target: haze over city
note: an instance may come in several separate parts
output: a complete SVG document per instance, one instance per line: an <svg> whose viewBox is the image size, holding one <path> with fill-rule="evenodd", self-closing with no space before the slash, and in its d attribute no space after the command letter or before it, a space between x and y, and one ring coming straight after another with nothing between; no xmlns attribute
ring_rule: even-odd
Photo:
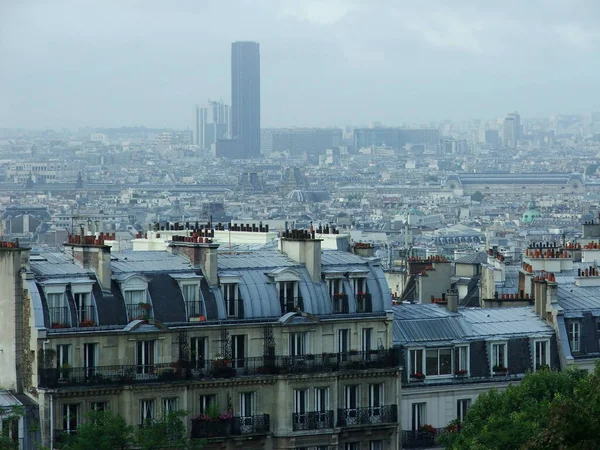
<svg viewBox="0 0 600 450"><path fill-rule="evenodd" d="M332 0L314 1L122 1L108 0L96 3L65 0L46 2L25 0L19 2L3 1L0 5L0 125L7 127L44 128L91 126L112 127L127 125L180 128L193 127L192 104L207 98L223 98L229 103L229 44L237 39L261 42L262 124L267 127L366 124L373 119L391 125L427 123L433 121L499 117L516 108L525 117L547 116L561 112L586 113L594 109L600 97L595 85L600 57L599 9L596 1L544 1L524 2L430 1L421 2Z"/></svg>

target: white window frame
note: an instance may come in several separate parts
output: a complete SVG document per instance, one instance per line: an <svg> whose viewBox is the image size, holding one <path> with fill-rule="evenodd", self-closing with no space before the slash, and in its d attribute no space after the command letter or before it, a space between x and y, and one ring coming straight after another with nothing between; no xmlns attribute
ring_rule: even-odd
<svg viewBox="0 0 600 450"><path fill-rule="evenodd" d="M203 394L199 396L199 413L202 414L206 414L208 410L209 409L217 405L217 395L215 394Z"/></svg>
<svg viewBox="0 0 600 450"><path fill-rule="evenodd" d="M373 340L374 328L370 327L366 328L362 328L361 333L361 351L365 353L366 357L367 352L373 349Z"/></svg>
<svg viewBox="0 0 600 450"><path fill-rule="evenodd" d="M240 417L245 418L250 418L255 415L256 405L256 392L252 391L247 392L240 392L239 396L240 406ZM250 400L250 405L249 408L247 404L248 402L248 397Z"/></svg>
<svg viewBox="0 0 600 450"><path fill-rule="evenodd" d="M411 404L411 429L414 431L418 431L423 425L427 424L427 402L415 402Z"/></svg>
<svg viewBox="0 0 600 450"><path fill-rule="evenodd" d="M381 415L381 411L385 401L385 383L376 383L372 384L369 384L369 407L371 412L371 416L377 417Z"/></svg>
<svg viewBox="0 0 600 450"><path fill-rule="evenodd" d="M138 375L143 374L149 374L153 373L153 370L158 361L158 340L142 340L136 341L135 348L135 361ZM141 346L141 353L139 350ZM141 360L140 358L139 354L141 354Z"/></svg>
<svg viewBox="0 0 600 450"><path fill-rule="evenodd" d="M409 376L419 372L425 374L424 362L425 352L425 348L410 348L408 352L409 356L408 364Z"/></svg>
<svg viewBox="0 0 600 450"><path fill-rule="evenodd" d="M382 440L371 440L369 446L369 450L384 450L384 445L383 447L384 441Z"/></svg>
<svg viewBox="0 0 600 450"><path fill-rule="evenodd" d="M455 347L456 351L457 357L456 365L458 370L465 370L469 375L470 371L470 345L460 345Z"/></svg>
<svg viewBox="0 0 600 450"><path fill-rule="evenodd" d="M86 375L93 375L95 370L99 365L99 350L100 346L99 343L91 342L87 342L89 343L84 343L84 347L83 351L84 355L84 366L86 370ZM90 354L90 350L93 349L91 356Z"/></svg>
<svg viewBox="0 0 600 450"><path fill-rule="evenodd" d="M222 293L228 317L239 317L239 301L240 297L239 290L239 283L237 282L222 283ZM233 297L231 297L230 289L233 289Z"/></svg>
<svg viewBox="0 0 600 450"><path fill-rule="evenodd" d="M338 351L340 354L349 352L353 348L351 347L352 341L352 330L349 328L338 329Z"/></svg>
<svg viewBox="0 0 600 450"><path fill-rule="evenodd" d="M299 331L297 332L290 332L288 336L288 341L289 343L288 348L289 356L302 356L306 355L310 353L309 342L309 333L305 331Z"/></svg>
<svg viewBox="0 0 600 450"><path fill-rule="evenodd" d="M67 433L72 434L76 432L78 427L80 423L80 403L66 403L62 405L63 413L63 431ZM74 414L75 420L74 418L75 426L71 427L72 424L70 419Z"/></svg>
<svg viewBox="0 0 600 450"><path fill-rule="evenodd" d="M239 335L231 335L231 348L232 366L235 368L244 368L246 363L247 353L248 337L244 334ZM242 345L238 344L242 340Z"/></svg>
<svg viewBox="0 0 600 450"><path fill-rule="evenodd" d="M330 399L329 388L327 387L315 387L314 390L314 408L313 408L316 413L326 413L331 408L329 403Z"/></svg>
<svg viewBox="0 0 600 450"><path fill-rule="evenodd" d="M139 403L139 424L142 425L148 420L156 420L156 403L155 399L142 399Z"/></svg>
<svg viewBox="0 0 600 450"><path fill-rule="evenodd" d="M453 376L454 372L454 352L452 347L437 347L435 348L426 348L424 352L424 358L425 358L423 366L424 372L423 372L428 378L431 377L440 378ZM431 374L427 372L427 359L428 353L433 353L431 352L436 352L437 368L437 373ZM442 366L441 363L441 358L440 356L442 351L450 351L450 364L448 373L441 373Z"/></svg>
<svg viewBox="0 0 600 450"><path fill-rule="evenodd" d="M472 401L469 397L465 399L458 399L457 402L457 419L462 422L464 420L469 409L471 407Z"/></svg>
<svg viewBox="0 0 600 450"><path fill-rule="evenodd" d="M569 323L568 328L568 337L570 345L571 351L572 352L576 353L581 351L581 322L577 320L574 320Z"/></svg>
<svg viewBox="0 0 600 450"><path fill-rule="evenodd" d="M202 369L206 368L207 361L210 361L209 348L209 338L205 336L195 336L190 339L190 355L191 359L192 369Z"/></svg>
<svg viewBox="0 0 600 450"><path fill-rule="evenodd" d="M101 411L105 412L110 410L109 403L109 401L91 401L89 406L89 410L92 411Z"/></svg>
<svg viewBox="0 0 600 450"><path fill-rule="evenodd" d="M533 368L534 372L540 370L541 367L546 366L551 367L550 339L535 339L533 343L534 364Z"/></svg>
<svg viewBox="0 0 600 450"><path fill-rule="evenodd" d="M294 389L294 413L301 415L306 415L310 410L310 397L308 388L303 388L299 389Z"/></svg>
<svg viewBox="0 0 600 450"><path fill-rule="evenodd" d="M165 417L170 413L174 413L178 411L179 398L177 397L166 397L162 398L162 411L163 417Z"/></svg>
<svg viewBox="0 0 600 450"><path fill-rule="evenodd" d="M490 371L493 372L493 366L501 366L508 369L508 346L506 341L501 342L494 342L490 343ZM503 348L503 354L501 358L498 349Z"/></svg>
<svg viewBox="0 0 600 450"><path fill-rule="evenodd" d="M277 287L278 297L281 304L282 300L285 310L286 311L282 311L283 314L291 312L295 312L296 308L299 307L298 301L299 297L299 280L282 280L277 282ZM290 301L288 288L291 285L293 298ZM288 306L293 302L293 307L291 311Z"/></svg>

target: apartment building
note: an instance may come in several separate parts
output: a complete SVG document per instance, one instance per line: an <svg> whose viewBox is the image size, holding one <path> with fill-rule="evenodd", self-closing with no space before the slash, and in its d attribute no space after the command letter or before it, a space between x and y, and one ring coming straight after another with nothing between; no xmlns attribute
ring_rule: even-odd
<svg viewBox="0 0 600 450"><path fill-rule="evenodd" d="M375 450L400 447L398 406L400 398L399 361L392 347L393 315L388 287L377 259L337 250L323 250L313 231L284 231L279 249L240 253L221 253L211 238L215 230L190 229L185 236L174 236L167 251L121 252L115 255L105 243L113 237L102 233L70 236L63 252L34 253L14 242L4 242L0 248L0 314L4 320L0 336L0 387L23 394L38 406L41 444L59 448L66 435L75 433L90 409L111 409L135 426L171 410L188 410L186 423L190 437L208 439L207 449L280 449Z"/></svg>

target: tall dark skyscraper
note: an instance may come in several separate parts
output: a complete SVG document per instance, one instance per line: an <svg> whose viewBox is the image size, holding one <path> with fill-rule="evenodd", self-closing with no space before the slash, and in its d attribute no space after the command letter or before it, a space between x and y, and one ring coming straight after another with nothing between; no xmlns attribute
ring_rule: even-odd
<svg viewBox="0 0 600 450"><path fill-rule="evenodd" d="M231 108L232 114L231 120L232 138L240 141L242 157L257 157L261 155L260 138L260 63L259 44L255 42L232 42L231 78L232 84L232 104Z"/></svg>

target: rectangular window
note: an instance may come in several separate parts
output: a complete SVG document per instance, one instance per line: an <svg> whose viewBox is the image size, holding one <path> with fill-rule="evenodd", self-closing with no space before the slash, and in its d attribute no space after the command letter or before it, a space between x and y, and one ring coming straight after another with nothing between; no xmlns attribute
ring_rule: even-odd
<svg viewBox="0 0 600 450"><path fill-rule="evenodd" d="M507 358L506 343L491 343L491 356L492 371L496 371L495 369L502 369L507 367Z"/></svg>
<svg viewBox="0 0 600 450"><path fill-rule="evenodd" d="M245 368L245 335L233 335L231 338L232 365L233 368Z"/></svg>
<svg viewBox="0 0 600 450"><path fill-rule="evenodd" d="M306 355L308 352L308 332L296 332L294 333L289 333L289 356L297 356Z"/></svg>
<svg viewBox="0 0 600 450"><path fill-rule="evenodd" d="M95 315L92 307L91 300L91 295L88 293L75 293L73 297L74 297L77 319L77 323L80 324L88 322L95 322Z"/></svg>
<svg viewBox="0 0 600 450"><path fill-rule="evenodd" d="M71 317L69 308L67 303L66 298L64 293L51 293L47 295L49 317L49 321L53 327L63 325L71 325Z"/></svg>
<svg viewBox="0 0 600 450"><path fill-rule="evenodd" d="M349 313L348 304L348 297L344 292L343 283L343 279L338 278L328 280L328 287L330 298L332 299L333 311L335 313Z"/></svg>
<svg viewBox="0 0 600 450"><path fill-rule="evenodd" d="M467 346L459 346L455 348L455 353L456 373L460 374L461 373L469 373L469 365L468 361L469 355L469 351L468 353L469 347Z"/></svg>
<svg viewBox="0 0 600 450"><path fill-rule="evenodd" d="M356 412L358 408L359 402L359 385L347 385L344 389L344 405L347 410L352 410Z"/></svg>
<svg viewBox="0 0 600 450"><path fill-rule="evenodd" d="M581 325L579 321L574 321L570 322L568 332L569 341L571 348L571 352L580 352L580 333Z"/></svg>
<svg viewBox="0 0 600 450"><path fill-rule="evenodd" d="M351 348L351 329L339 329L338 332L338 352L343 354L347 354Z"/></svg>
<svg viewBox="0 0 600 450"><path fill-rule="evenodd" d="M423 403L412 403L412 431L418 431L423 425L427 423L426 420L426 403L422 402Z"/></svg>
<svg viewBox="0 0 600 450"><path fill-rule="evenodd" d="M97 343L84 343L84 364L86 377L90 377L95 375L96 369L98 366L98 347L99 347Z"/></svg>
<svg viewBox="0 0 600 450"><path fill-rule="evenodd" d="M181 287L182 294L185 302L189 304L198 301L199 297L199 286L196 284L183 284Z"/></svg>
<svg viewBox="0 0 600 450"><path fill-rule="evenodd" d="M534 372L542 368L550 366L550 340L535 340L534 343L534 362L535 360L534 368Z"/></svg>
<svg viewBox="0 0 600 450"><path fill-rule="evenodd" d="M471 405L471 399L461 399L457 400L457 419L462 422L465 419L467 412Z"/></svg>
<svg viewBox="0 0 600 450"><path fill-rule="evenodd" d="M136 341L136 372L139 374L150 374L154 373L155 355L156 348L155 341L152 340L148 341Z"/></svg>
<svg viewBox="0 0 600 450"><path fill-rule="evenodd" d="M377 440L373 441L370 441L370 443L369 450L384 450L383 443L383 441L381 440Z"/></svg>
<svg viewBox="0 0 600 450"><path fill-rule="evenodd" d="M206 369L206 361L209 360L208 343L208 337L193 337L190 341L190 353L191 365L192 369Z"/></svg>
<svg viewBox="0 0 600 450"><path fill-rule="evenodd" d="M372 350L372 344L373 328L363 328L361 331L361 351L366 353L367 352L371 350Z"/></svg>
<svg viewBox="0 0 600 450"><path fill-rule="evenodd" d="M147 319L151 316L150 307L147 301L146 290L128 290L124 292L124 298L128 315L130 321L138 319Z"/></svg>
<svg viewBox="0 0 600 450"><path fill-rule="evenodd" d="M315 388L315 398L314 411L324 413L329 410L329 388Z"/></svg>
<svg viewBox="0 0 600 450"><path fill-rule="evenodd" d="M212 394L210 395L202 395L200 396L199 407L199 414L205 414L211 409L215 407L217 403L216 400L216 395Z"/></svg>
<svg viewBox="0 0 600 450"><path fill-rule="evenodd" d="M70 434L75 433L77 429L79 421L79 404L63 404L63 430Z"/></svg>
<svg viewBox="0 0 600 450"><path fill-rule="evenodd" d="M279 293L280 303L282 314L285 314L289 312L295 312L297 308L301 308L299 296L297 293L298 291L297 281L286 281L284 282L279 282Z"/></svg>
<svg viewBox="0 0 600 450"><path fill-rule="evenodd" d="M56 345L57 368L61 379L67 379L70 377L72 370L71 344Z"/></svg>
<svg viewBox="0 0 600 450"><path fill-rule="evenodd" d="M155 399L149 400L140 400L140 409L139 424L142 425L146 423L155 419L156 418L155 409Z"/></svg>
<svg viewBox="0 0 600 450"><path fill-rule="evenodd" d="M223 284L223 292L224 300L226 305L228 317L240 317L239 303L238 299L239 295L238 285L235 283Z"/></svg>
<svg viewBox="0 0 600 450"><path fill-rule="evenodd" d="M162 401L162 412L164 416L168 415L168 414L177 412L178 410L178 398L176 397L172 397L170 398L163 398Z"/></svg>
<svg viewBox="0 0 600 450"><path fill-rule="evenodd" d="M452 374L452 348L442 348L440 349L430 349L426 350L426 376L448 375Z"/></svg>
<svg viewBox="0 0 600 450"><path fill-rule="evenodd" d="M103 412L109 410L108 403L109 402L103 401L99 401L97 402L91 402L90 405L90 410L95 411L99 411Z"/></svg>
<svg viewBox="0 0 600 450"><path fill-rule="evenodd" d="M424 351L421 349L409 350L409 366L410 376L415 374L420 373L424 374L423 365L423 357Z"/></svg>
<svg viewBox="0 0 600 450"><path fill-rule="evenodd" d="M371 409L371 414L373 417L377 417L381 415L381 409L384 405L384 383L378 383L376 384L369 384L369 406Z"/></svg>
<svg viewBox="0 0 600 450"><path fill-rule="evenodd" d="M254 408L255 392L244 392L240 394L240 416L244 418L251 418L254 414Z"/></svg>
<svg viewBox="0 0 600 450"><path fill-rule="evenodd" d="M309 409L309 389L294 389L294 414L293 418L294 422L294 429L305 429L305 424L308 423L309 418L307 413Z"/></svg>
<svg viewBox="0 0 600 450"><path fill-rule="evenodd" d="M347 450L360 450L359 443L355 442L351 443L346 443L344 449Z"/></svg>

